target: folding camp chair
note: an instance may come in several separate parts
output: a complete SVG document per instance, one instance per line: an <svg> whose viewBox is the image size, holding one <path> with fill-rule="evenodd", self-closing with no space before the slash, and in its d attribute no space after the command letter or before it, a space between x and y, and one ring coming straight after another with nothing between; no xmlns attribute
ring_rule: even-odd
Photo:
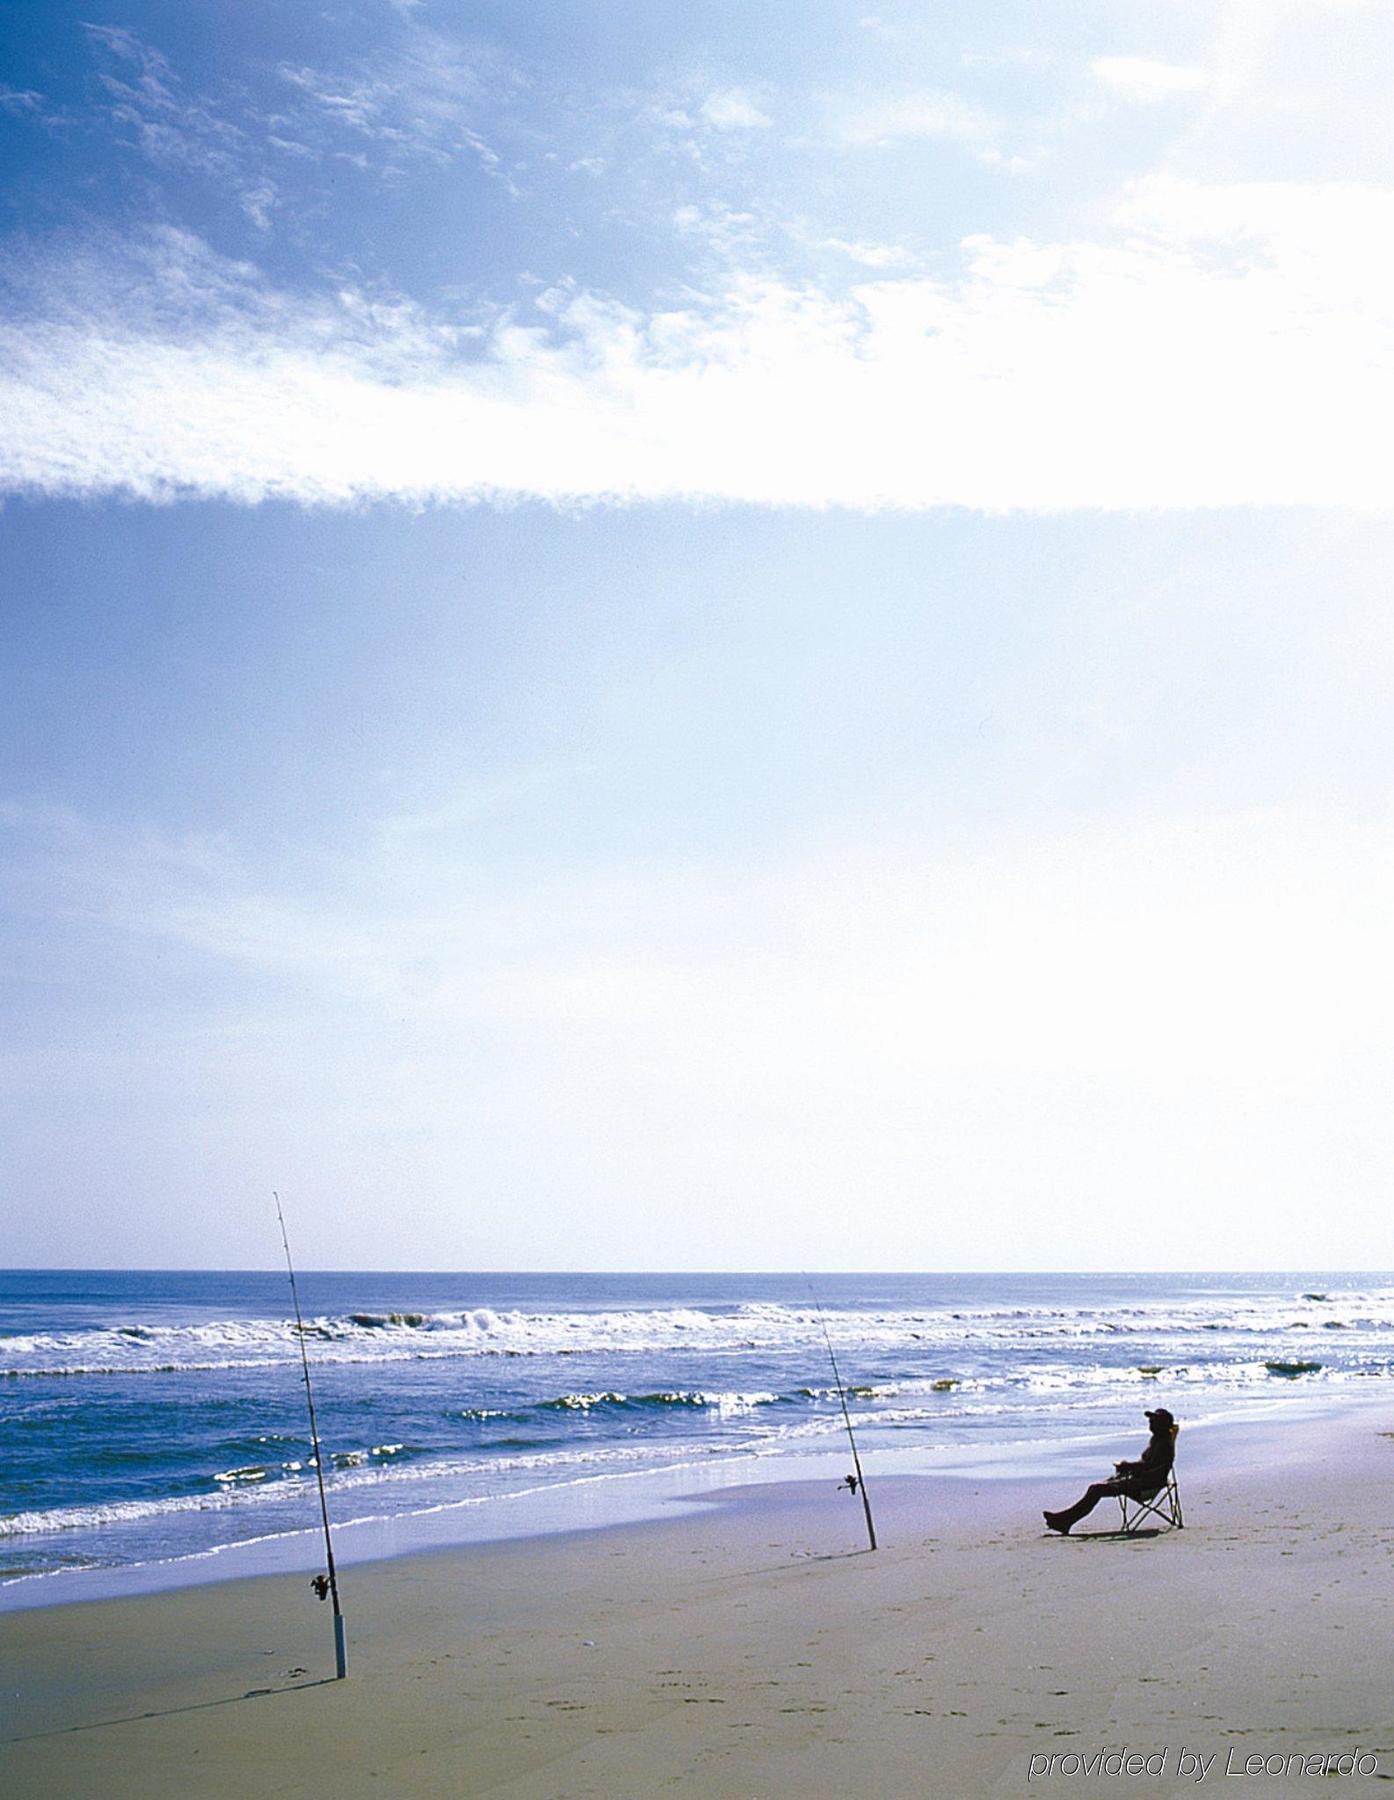
<svg viewBox="0 0 1394 1800"><path fill-rule="evenodd" d="M1155 1529L1166 1530L1184 1528L1184 1522L1176 1477L1174 1455L1179 1426L1172 1425L1173 1463L1163 1486L1139 1497L1118 1495L1122 1517L1120 1529L1123 1534L1132 1535L1144 1528L1144 1521L1150 1517L1157 1522Z"/></svg>

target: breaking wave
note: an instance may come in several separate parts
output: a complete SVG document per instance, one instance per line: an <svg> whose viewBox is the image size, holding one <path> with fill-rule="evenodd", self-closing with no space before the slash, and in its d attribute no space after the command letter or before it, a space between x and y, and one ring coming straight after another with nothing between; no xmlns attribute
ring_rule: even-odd
<svg viewBox="0 0 1394 1800"><path fill-rule="evenodd" d="M449 1358L647 1353L694 1350L718 1354L818 1349L823 1324L816 1309L758 1302L708 1310L692 1307L563 1312L488 1309L359 1311L305 1321L315 1363L366 1363ZM975 1348L995 1357L1014 1346L1036 1355L1053 1341L1066 1345L1164 1338L1172 1352L1211 1334L1256 1340L1316 1329L1363 1339L1394 1338L1394 1290L1383 1288L1333 1298L1313 1290L1289 1301L1207 1296L1190 1303L1158 1302L1127 1306L928 1308L828 1312L825 1319L835 1343L867 1353L914 1352L941 1358ZM293 1320L251 1318L176 1325L128 1320L84 1330L0 1336L0 1374L3 1378L162 1374L274 1366L299 1360L300 1338ZM625 1397L626 1404L675 1402L662 1396Z"/></svg>

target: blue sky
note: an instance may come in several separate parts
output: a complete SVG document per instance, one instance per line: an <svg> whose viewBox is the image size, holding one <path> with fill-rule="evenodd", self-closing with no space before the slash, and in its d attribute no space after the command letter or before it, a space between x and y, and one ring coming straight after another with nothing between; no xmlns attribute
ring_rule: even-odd
<svg viewBox="0 0 1394 1800"><path fill-rule="evenodd" d="M67 6L8 7L0 68L0 595L3 599L4 1113L14 1263L253 1266L275 1262L268 1192L282 1190L306 1264L383 1267L733 1268L1380 1266L1390 1150L1389 530L1394 140L1384 93L1394 22L1374 0L1115 0L1093 5L388 4Z"/></svg>

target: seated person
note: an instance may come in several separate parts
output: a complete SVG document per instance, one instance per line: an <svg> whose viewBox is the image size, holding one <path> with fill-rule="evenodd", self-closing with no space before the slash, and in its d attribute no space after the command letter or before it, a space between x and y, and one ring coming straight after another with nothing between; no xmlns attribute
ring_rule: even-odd
<svg viewBox="0 0 1394 1800"><path fill-rule="evenodd" d="M1115 1463L1115 1475L1111 1480L1092 1484L1073 1506L1061 1512L1045 1511L1043 1515L1048 1529L1064 1535L1104 1497L1122 1495L1137 1500L1150 1500L1165 1484L1174 1460L1175 1419L1168 1409L1160 1408L1145 1413L1152 1434L1139 1460Z"/></svg>

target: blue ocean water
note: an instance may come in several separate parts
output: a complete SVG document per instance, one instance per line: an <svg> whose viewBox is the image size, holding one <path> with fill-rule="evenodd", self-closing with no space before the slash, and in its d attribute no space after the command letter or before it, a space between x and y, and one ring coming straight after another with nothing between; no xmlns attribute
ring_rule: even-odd
<svg viewBox="0 0 1394 1800"><path fill-rule="evenodd" d="M1394 1276L1363 1274L817 1276L772 1276L304 1273L299 1283L334 1521L388 1519L469 1506L477 1534L508 1535L538 1516L567 1517L567 1496L655 1470L719 1470L747 1482L799 1455L820 1473L847 1460L823 1325L837 1354L867 1468L1085 1438L1137 1436L1140 1405L1163 1402L1189 1423L1293 1394L1353 1392L1394 1373ZM0 1582L15 1583L67 1569L144 1566L307 1530L318 1518L297 1335L285 1276L271 1273L0 1272Z"/></svg>

